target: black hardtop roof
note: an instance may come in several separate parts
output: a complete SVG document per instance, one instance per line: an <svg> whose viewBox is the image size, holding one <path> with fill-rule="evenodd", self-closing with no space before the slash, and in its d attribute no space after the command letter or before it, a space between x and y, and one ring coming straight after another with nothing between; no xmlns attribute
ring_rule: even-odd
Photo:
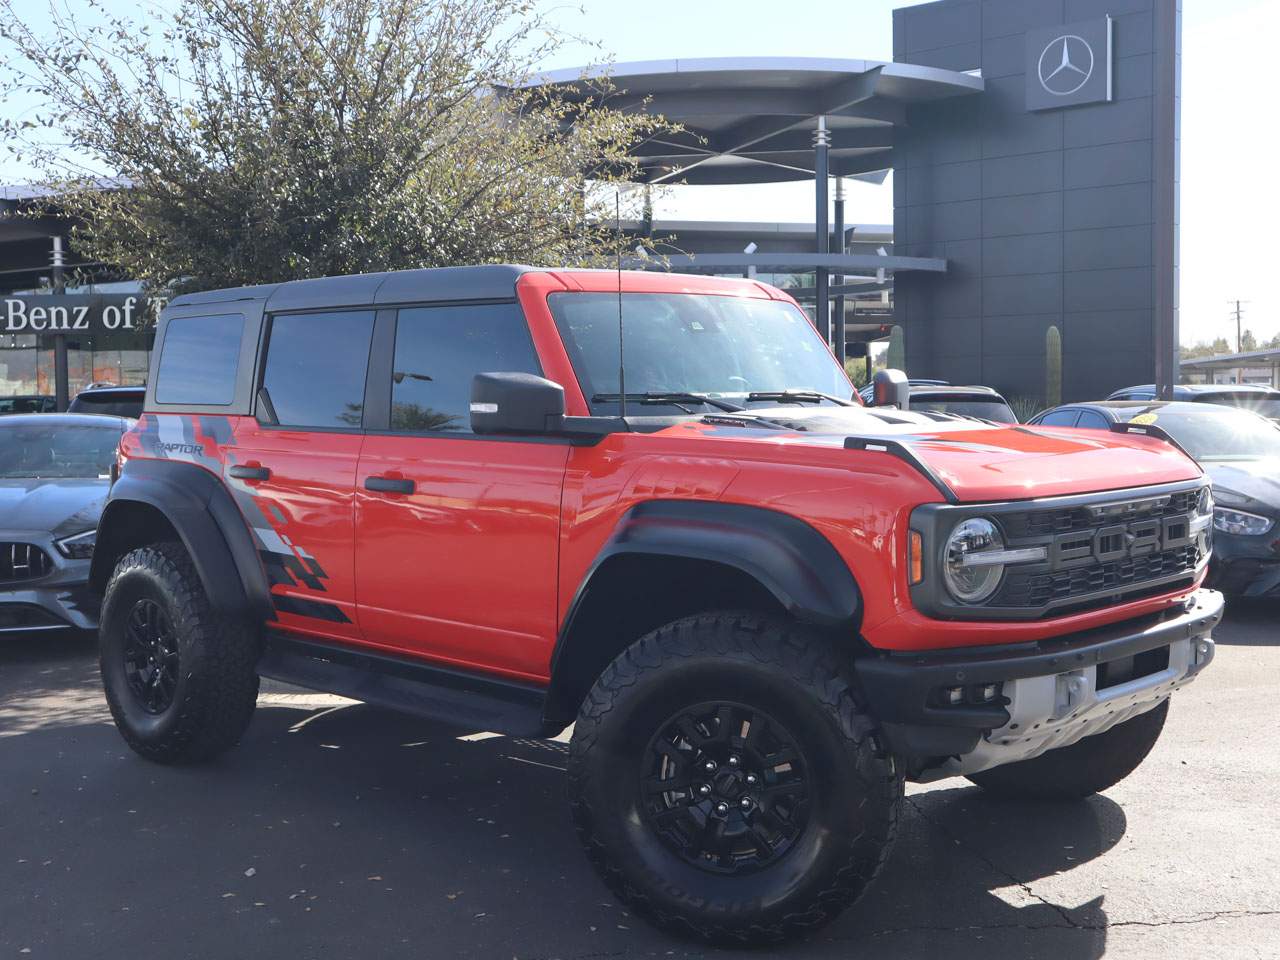
<svg viewBox="0 0 1280 960"><path fill-rule="evenodd" d="M169 302L170 307L244 301L263 301L265 310L274 311L413 302L515 298L515 284L520 276L537 268L519 265L479 265L419 269L296 280L273 284L219 289L180 295Z"/></svg>
<svg viewBox="0 0 1280 960"><path fill-rule="evenodd" d="M1186 395L1221 393L1260 393L1264 394L1279 393L1276 389L1264 384L1248 383L1225 383L1223 384L1178 384L1174 386L1175 393L1182 393ZM1115 391L1111 395L1132 391L1155 391L1155 384L1145 384L1123 388Z"/></svg>

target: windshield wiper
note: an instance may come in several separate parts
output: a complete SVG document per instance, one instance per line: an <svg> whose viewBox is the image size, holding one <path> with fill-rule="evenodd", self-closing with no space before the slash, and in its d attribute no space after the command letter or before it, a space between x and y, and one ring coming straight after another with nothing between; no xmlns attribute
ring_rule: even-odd
<svg viewBox="0 0 1280 960"><path fill-rule="evenodd" d="M626 401L644 404L662 404L676 406L688 413L693 413L682 405L688 403L698 403L712 406L726 412L742 412L745 408L725 400L696 393L676 392L656 392L630 393L625 394ZM608 394L596 394L591 398L592 403L603 402L619 402L623 396L616 393Z"/></svg>
<svg viewBox="0 0 1280 960"><path fill-rule="evenodd" d="M749 401L772 401L784 403L800 403L828 401L841 406L856 406L851 400L841 398L821 392L806 390L785 390L783 391L759 391L749 393L746 398Z"/></svg>

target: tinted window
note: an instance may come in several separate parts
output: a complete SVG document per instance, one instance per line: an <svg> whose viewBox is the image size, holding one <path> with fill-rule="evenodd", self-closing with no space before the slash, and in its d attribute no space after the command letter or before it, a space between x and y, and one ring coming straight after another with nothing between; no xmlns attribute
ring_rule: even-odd
<svg viewBox="0 0 1280 960"><path fill-rule="evenodd" d="M137 419L141 416L144 403L144 394L142 390L134 392L88 392L77 395L68 408L68 412L118 416Z"/></svg>
<svg viewBox="0 0 1280 960"><path fill-rule="evenodd" d="M1039 425L1050 426L1074 426L1079 412L1075 410L1055 410L1043 416L1039 421Z"/></svg>
<svg viewBox="0 0 1280 960"><path fill-rule="evenodd" d="M337 428L356 428L361 427L370 342L374 323L374 312L337 312L333 313L280 315L272 318L263 381L280 425Z"/></svg>
<svg viewBox="0 0 1280 960"><path fill-rule="evenodd" d="M1086 410L1081 412L1078 427L1083 428L1110 430L1110 424L1105 417L1093 411Z"/></svg>
<svg viewBox="0 0 1280 960"><path fill-rule="evenodd" d="M520 372L542 375L522 312L513 303L403 309L398 313L392 382L391 428L399 431L469 431L470 384L474 375L483 372Z"/></svg>
<svg viewBox="0 0 1280 960"><path fill-rule="evenodd" d="M1242 391L1205 394L1195 397L1196 401L1243 408L1269 418L1280 419L1280 396L1255 392Z"/></svg>
<svg viewBox="0 0 1280 960"><path fill-rule="evenodd" d="M944 398L928 397L919 400L913 395L910 402L911 408L941 412L955 415L976 417L1000 423L1017 423L1017 419L1012 410L1003 400L997 397L986 398L974 397L953 400Z"/></svg>
<svg viewBox="0 0 1280 960"><path fill-rule="evenodd" d="M160 356L156 387L156 401L163 403L226 405L233 403L243 322L240 315L173 318L168 322Z"/></svg>

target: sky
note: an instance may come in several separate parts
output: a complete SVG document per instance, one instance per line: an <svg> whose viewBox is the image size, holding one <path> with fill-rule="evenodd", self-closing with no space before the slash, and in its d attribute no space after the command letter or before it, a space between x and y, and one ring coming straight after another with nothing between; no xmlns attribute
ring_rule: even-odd
<svg viewBox="0 0 1280 960"><path fill-rule="evenodd" d="M1183 0L1183 37L1181 231L1181 339L1188 344L1226 334L1234 347L1233 300L1243 300L1245 326L1264 339L1280 333L1280 309L1275 252L1280 224L1280 193L1270 188L1280 164L1280 134L1274 121L1273 44L1280 40L1280 0ZM892 59L892 9L913 4L913 0L691 0L679 4L625 3L620 0L543 0L540 9L563 30L585 39L563 47L545 66L549 69L579 66L608 57L618 62L689 57L748 56L812 56L883 60ZM675 187L655 207L659 218L812 222L812 183L748 187ZM880 185L849 182L847 209L849 222L892 223L892 179ZM121 14L171 0L102 0L104 7ZM13 0L17 8L41 9L45 0ZM0 171L0 183L15 183L17 171ZM81 0L63 0L74 8Z"/></svg>

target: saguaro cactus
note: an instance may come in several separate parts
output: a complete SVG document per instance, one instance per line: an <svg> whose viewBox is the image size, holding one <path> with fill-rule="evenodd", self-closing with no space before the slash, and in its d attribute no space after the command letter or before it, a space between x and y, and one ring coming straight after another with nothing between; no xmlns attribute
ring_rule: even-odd
<svg viewBox="0 0 1280 960"><path fill-rule="evenodd" d="M903 328L899 325L894 325L891 330L886 359L887 368L905 370L905 348Z"/></svg>
<svg viewBox="0 0 1280 960"><path fill-rule="evenodd" d="M1050 326L1046 333L1045 376L1045 399L1048 406L1053 407L1061 404L1062 368L1062 350L1061 335L1057 326Z"/></svg>

